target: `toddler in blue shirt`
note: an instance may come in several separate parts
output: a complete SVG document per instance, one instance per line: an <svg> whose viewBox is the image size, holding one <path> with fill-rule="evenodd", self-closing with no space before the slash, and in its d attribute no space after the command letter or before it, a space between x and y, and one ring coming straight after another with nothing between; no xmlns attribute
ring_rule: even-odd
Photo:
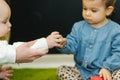
<svg viewBox="0 0 120 80"><path fill-rule="evenodd" d="M117 0L82 0L82 15L84 19L84 20L77 22L73 25L72 31L68 34L66 38L61 37L61 38L58 39L62 42L60 42L60 46L56 46L58 47L60 52L68 54L72 54L74 55L75 67L67 66L60 66L57 73L58 77L59 80L88 80L93 76L97 76L105 78L103 79L106 80L120 80L119 76L117 76L119 72L120 64L120 25L113 21L107 18L107 17L111 15L114 10L114 5L116 1Z"/></svg>

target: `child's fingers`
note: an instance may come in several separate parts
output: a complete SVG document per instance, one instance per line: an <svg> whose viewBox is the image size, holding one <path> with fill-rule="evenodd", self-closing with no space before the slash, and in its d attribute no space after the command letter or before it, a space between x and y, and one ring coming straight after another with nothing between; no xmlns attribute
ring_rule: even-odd
<svg viewBox="0 0 120 80"><path fill-rule="evenodd" d="M107 80L107 78L104 74L103 76L104 80Z"/></svg>
<svg viewBox="0 0 120 80"><path fill-rule="evenodd" d="M105 74L101 73L103 72L101 70L99 73L99 76L104 78L104 80L106 80L107 79Z"/></svg>
<svg viewBox="0 0 120 80"><path fill-rule="evenodd" d="M59 39L63 38L62 35L55 35L55 37L53 38Z"/></svg>
<svg viewBox="0 0 120 80"><path fill-rule="evenodd" d="M56 35L60 33L57 31L55 31L50 34L52 35Z"/></svg>
<svg viewBox="0 0 120 80"><path fill-rule="evenodd" d="M10 66L6 66L1 69L3 70L9 70L13 68Z"/></svg>
<svg viewBox="0 0 120 80"><path fill-rule="evenodd" d="M106 75L106 80L112 80L112 78L110 74L106 74L105 77Z"/></svg>
<svg viewBox="0 0 120 80"><path fill-rule="evenodd" d="M55 47L62 48L65 46L65 43L61 44L58 44L58 42L55 46Z"/></svg>
<svg viewBox="0 0 120 80"><path fill-rule="evenodd" d="M61 43L60 44L64 46L66 43L66 38L62 38Z"/></svg>
<svg viewBox="0 0 120 80"><path fill-rule="evenodd" d="M60 48L64 47L62 46L64 45L56 44L55 47Z"/></svg>
<svg viewBox="0 0 120 80"><path fill-rule="evenodd" d="M59 44L63 41L62 40L61 38L57 39L54 41Z"/></svg>
<svg viewBox="0 0 120 80"><path fill-rule="evenodd" d="M112 80L110 76L107 75L103 75L104 80Z"/></svg>
<svg viewBox="0 0 120 80"><path fill-rule="evenodd" d="M13 70L7 70L7 72L8 74L13 73Z"/></svg>
<svg viewBox="0 0 120 80"><path fill-rule="evenodd" d="M12 74L6 74L6 77L10 77L14 75Z"/></svg>
<svg viewBox="0 0 120 80"><path fill-rule="evenodd" d="M6 77L2 80L11 80L7 77Z"/></svg>
<svg viewBox="0 0 120 80"><path fill-rule="evenodd" d="M100 77L104 77L103 76L100 72L99 75Z"/></svg>
<svg viewBox="0 0 120 80"><path fill-rule="evenodd" d="M104 78L104 80L112 80L112 78L110 74L106 73L103 74L101 71L99 74L99 76Z"/></svg>

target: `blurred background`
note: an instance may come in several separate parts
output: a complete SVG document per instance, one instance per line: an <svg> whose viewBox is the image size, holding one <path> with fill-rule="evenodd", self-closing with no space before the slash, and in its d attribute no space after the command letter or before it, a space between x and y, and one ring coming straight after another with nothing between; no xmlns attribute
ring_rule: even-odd
<svg viewBox="0 0 120 80"><path fill-rule="evenodd" d="M82 13L81 0L10 0L10 5L12 12L11 20L12 26L10 42L11 45L13 42L20 41L27 41L32 40L38 38L45 37L51 33L53 31L58 31L65 37L71 30L73 23L75 22L83 19L81 13ZM119 7L120 3L120 0L117 0L116 9L115 7L115 12L109 17L113 20L119 23L120 23L120 11ZM59 52L55 49L51 49L50 52L51 53L57 53Z"/></svg>

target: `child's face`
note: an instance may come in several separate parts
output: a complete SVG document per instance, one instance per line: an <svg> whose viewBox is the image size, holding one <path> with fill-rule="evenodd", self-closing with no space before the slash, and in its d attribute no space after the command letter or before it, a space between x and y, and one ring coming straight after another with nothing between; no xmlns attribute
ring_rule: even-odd
<svg viewBox="0 0 120 80"><path fill-rule="evenodd" d="M105 17L109 14L109 10L107 10L107 9L104 2L101 0L82 0L83 8L83 12L82 13L83 17L90 25L98 27L96 26L100 26L106 23L107 18Z"/></svg>
<svg viewBox="0 0 120 80"><path fill-rule="evenodd" d="M6 35L10 30L11 26L11 23L9 21L11 13L9 6L6 4L7 3L3 1L5 0L2 1L0 0L0 37L2 37Z"/></svg>

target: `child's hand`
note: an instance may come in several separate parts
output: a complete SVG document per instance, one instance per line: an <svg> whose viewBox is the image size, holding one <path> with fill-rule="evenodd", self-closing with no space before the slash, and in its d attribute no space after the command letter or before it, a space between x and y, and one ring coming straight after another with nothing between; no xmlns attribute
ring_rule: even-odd
<svg viewBox="0 0 120 80"><path fill-rule="evenodd" d="M112 80L111 74L109 70L105 68L102 68L99 73L99 76L104 78L104 80Z"/></svg>
<svg viewBox="0 0 120 80"><path fill-rule="evenodd" d="M62 38L59 38L60 41L58 46L55 47L59 48L63 48L65 46L66 42L66 38L60 37Z"/></svg>
<svg viewBox="0 0 120 80"><path fill-rule="evenodd" d="M60 46L61 40L62 35L58 34L60 33L56 31L54 32L52 32L49 36L48 35L46 39L48 44L48 47L51 48Z"/></svg>
<svg viewBox="0 0 120 80"><path fill-rule="evenodd" d="M9 66L5 67L4 67L0 69L0 79L7 80L11 80L9 79L12 75L13 77L13 71L11 67Z"/></svg>

